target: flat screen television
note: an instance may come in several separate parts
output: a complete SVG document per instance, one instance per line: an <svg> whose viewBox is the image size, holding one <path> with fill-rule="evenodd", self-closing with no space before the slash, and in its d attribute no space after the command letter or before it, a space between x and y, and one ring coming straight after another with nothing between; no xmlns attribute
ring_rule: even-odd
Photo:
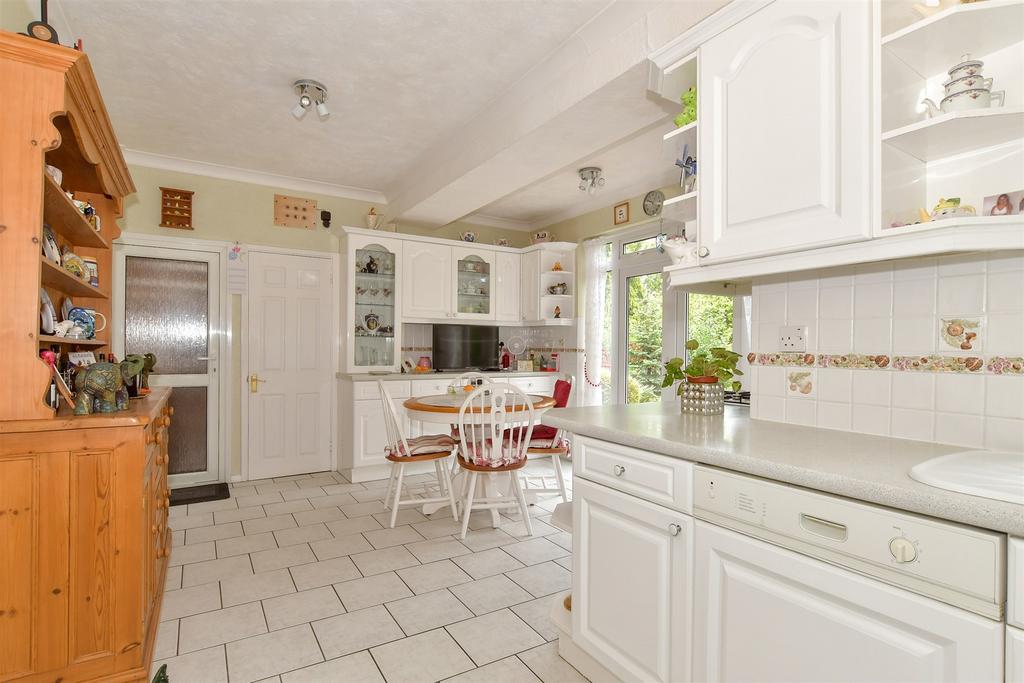
<svg viewBox="0 0 1024 683"><path fill-rule="evenodd" d="M442 371L449 370L479 369L496 368L498 364L499 327L493 326L461 325L433 324L432 329L432 356L434 369Z"/></svg>

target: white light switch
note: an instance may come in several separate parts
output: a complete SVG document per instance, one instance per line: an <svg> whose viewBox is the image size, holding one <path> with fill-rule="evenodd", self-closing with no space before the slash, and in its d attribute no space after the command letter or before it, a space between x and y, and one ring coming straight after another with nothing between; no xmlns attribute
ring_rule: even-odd
<svg viewBox="0 0 1024 683"><path fill-rule="evenodd" d="M779 329L779 347L781 352L803 352L807 350L806 330L806 326L781 326Z"/></svg>

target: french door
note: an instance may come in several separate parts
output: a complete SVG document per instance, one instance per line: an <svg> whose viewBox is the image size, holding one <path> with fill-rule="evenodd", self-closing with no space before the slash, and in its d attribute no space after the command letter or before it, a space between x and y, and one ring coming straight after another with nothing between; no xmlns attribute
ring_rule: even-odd
<svg viewBox="0 0 1024 683"><path fill-rule="evenodd" d="M224 339L221 324L221 251L213 249L170 248L128 244L118 246L115 252L114 271L115 288L113 349L118 358L131 354L153 353L157 360L149 381L150 387L173 387L170 403L174 410L169 437L169 486L178 487L222 481L221 468L221 345Z"/></svg>

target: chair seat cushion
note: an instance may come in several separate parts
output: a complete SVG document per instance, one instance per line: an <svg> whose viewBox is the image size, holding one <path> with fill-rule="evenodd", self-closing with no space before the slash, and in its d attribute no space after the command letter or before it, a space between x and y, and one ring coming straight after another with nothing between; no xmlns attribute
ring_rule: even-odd
<svg viewBox="0 0 1024 683"><path fill-rule="evenodd" d="M400 442L394 446L389 446L385 449L386 455L401 457L430 453L449 451L453 450L457 442L450 436L442 434L434 435L424 435L407 439L408 452L405 451L404 445Z"/></svg>
<svg viewBox="0 0 1024 683"><path fill-rule="evenodd" d="M557 435L559 429L545 425L538 425L533 428L532 435L533 440L544 439L553 440Z"/></svg>

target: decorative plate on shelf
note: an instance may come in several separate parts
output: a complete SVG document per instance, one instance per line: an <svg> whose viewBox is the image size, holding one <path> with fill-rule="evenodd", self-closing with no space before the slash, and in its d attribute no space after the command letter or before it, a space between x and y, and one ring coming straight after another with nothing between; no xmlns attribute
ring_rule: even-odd
<svg viewBox="0 0 1024 683"><path fill-rule="evenodd" d="M46 334L51 335L55 332L56 318L55 310L51 299L45 289L40 288L40 306L41 330Z"/></svg>
<svg viewBox="0 0 1024 683"><path fill-rule="evenodd" d="M75 307L71 297L65 297L62 303L62 320L69 320L69 315L71 310Z"/></svg>
<svg viewBox="0 0 1024 683"><path fill-rule="evenodd" d="M61 255L56 240L55 235L49 225L44 224L43 228L44 232L42 247L44 256L50 261L57 265L61 265Z"/></svg>

